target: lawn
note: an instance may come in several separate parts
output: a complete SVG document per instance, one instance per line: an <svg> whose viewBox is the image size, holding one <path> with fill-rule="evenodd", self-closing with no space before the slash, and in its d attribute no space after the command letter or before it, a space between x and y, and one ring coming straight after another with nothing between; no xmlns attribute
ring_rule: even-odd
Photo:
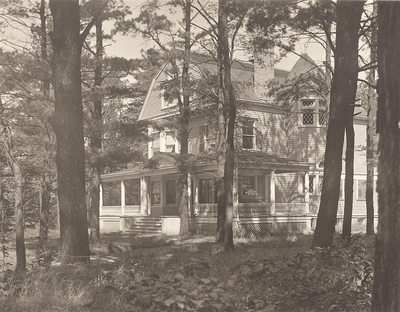
<svg viewBox="0 0 400 312"><path fill-rule="evenodd" d="M22 276L7 274L0 286L0 310L7 311L192 311L365 311L370 309L371 289L373 266L373 238L360 235L354 236L351 242L343 242L338 238L333 248L310 251L312 237L304 235L267 236L262 238L236 239L234 252L226 252L218 245L213 242L213 237L198 236L183 240L177 237L153 236L104 235L100 243L90 247L93 254L90 264L59 267L55 256L51 266L39 266L32 256L30 260L30 269ZM33 250L35 246L33 239L27 246Z"/></svg>

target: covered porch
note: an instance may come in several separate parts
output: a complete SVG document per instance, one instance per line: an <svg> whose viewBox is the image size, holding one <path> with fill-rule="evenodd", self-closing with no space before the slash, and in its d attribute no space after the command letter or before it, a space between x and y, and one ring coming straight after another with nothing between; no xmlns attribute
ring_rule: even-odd
<svg viewBox="0 0 400 312"><path fill-rule="evenodd" d="M148 220L156 218L164 233L171 234L179 234L179 173L175 163L175 158L167 153L157 153L150 162L157 165L151 168L130 169L108 174L102 176L100 207L100 227L103 232L118 231L126 232L146 215ZM237 227L241 224L253 224L246 227L258 227L254 224L268 223L272 231L278 229L280 222L294 222L299 218L310 217L310 204L309 191L303 186L308 184L308 165L273 159L259 159L265 155L257 155L257 162L251 162L247 156L242 162L239 155L234 167L234 216ZM195 160L195 165L191 167L188 179L188 189L190 218L196 219L197 227L201 231L212 231L216 223L217 210L216 197L216 162L211 159L203 159ZM308 220L305 228L310 229Z"/></svg>

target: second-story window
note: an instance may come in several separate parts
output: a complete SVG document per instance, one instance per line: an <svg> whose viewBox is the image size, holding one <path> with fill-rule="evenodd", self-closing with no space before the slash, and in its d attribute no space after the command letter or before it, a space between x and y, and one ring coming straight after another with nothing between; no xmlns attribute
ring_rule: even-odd
<svg viewBox="0 0 400 312"><path fill-rule="evenodd" d="M208 127L207 125L203 125L199 127L199 152L203 152L207 151L208 147L209 131Z"/></svg>
<svg viewBox="0 0 400 312"><path fill-rule="evenodd" d="M303 99L300 103L300 124L303 126L321 126L326 125L327 117L326 108L322 100L312 99Z"/></svg>
<svg viewBox="0 0 400 312"><path fill-rule="evenodd" d="M242 127L242 135L243 145L243 149L254 149L255 145L254 124L255 123L251 121L247 123Z"/></svg>

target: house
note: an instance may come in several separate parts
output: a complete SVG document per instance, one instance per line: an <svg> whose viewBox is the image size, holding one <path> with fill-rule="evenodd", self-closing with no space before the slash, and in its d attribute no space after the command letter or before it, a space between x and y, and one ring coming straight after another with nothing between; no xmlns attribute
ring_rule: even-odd
<svg viewBox="0 0 400 312"><path fill-rule="evenodd" d="M266 54L261 57L262 61L248 62L233 61L232 66L232 77L235 82L238 104L238 112L235 141L234 225L237 235L260 232L292 231L309 232L314 228L319 204L323 172L325 146L327 114L327 105L322 95L309 86L318 82L322 74L308 55L302 55L290 71L274 68L273 54ZM178 202L179 172L176 164L180 146L174 119L178 114L176 101L168 101L164 95L163 82L169 79L168 65L164 65L154 77L139 117L141 121L164 122L164 128L149 126L148 163L139 169L128 169L101 175L100 231L131 231L141 233L156 233L179 234ZM215 106L203 101L198 103L194 101L189 128L189 151L191 162L188 185L191 225L195 224L199 232L215 233L217 208L216 199ZM362 221L366 214L365 192L366 170L365 149L357 148L355 156L354 217ZM213 59L193 54L190 69L192 77L211 81L217 69ZM356 147L366 146L366 120L363 114L354 117ZM271 85L280 86L284 91L281 100L266 93ZM342 186L339 208L339 219L343 214L343 190Z"/></svg>

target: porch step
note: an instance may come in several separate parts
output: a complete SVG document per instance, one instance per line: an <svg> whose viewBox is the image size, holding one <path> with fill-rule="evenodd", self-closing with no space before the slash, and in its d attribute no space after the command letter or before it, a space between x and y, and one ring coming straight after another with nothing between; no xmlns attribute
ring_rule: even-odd
<svg viewBox="0 0 400 312"><path fill-rule="evenodd" d="M131 225L129 229L127 229L127 231L132 233L139 234L161 234L162 232L162 218L158 217L150 216L143 216L139 217L135 217L135 223Z"/></svg>

